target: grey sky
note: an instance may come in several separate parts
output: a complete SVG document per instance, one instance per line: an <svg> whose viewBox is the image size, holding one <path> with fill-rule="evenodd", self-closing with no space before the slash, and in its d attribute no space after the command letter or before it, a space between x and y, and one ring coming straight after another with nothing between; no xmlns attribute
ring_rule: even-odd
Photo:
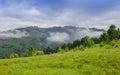
<svg viewBox="0 0 120 75"><path fill-rule="evenodd" d="M0 31L17 28L19 27L34 26L44 27L59 26L64 26L68 25L84 27L91 27L104 28L108 28L109 25L114 24L120 27L120 17L119 12L120 14L120 1L118 0L0 0Z"/></svg>

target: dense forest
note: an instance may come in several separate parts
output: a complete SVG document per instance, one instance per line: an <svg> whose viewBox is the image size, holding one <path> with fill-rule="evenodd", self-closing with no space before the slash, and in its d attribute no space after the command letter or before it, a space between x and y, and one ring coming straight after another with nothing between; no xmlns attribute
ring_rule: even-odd
<svg viewBox="0 0 120 75"><path fill-rule="evenodd" d="M89 48L94 46L94 44L98 44L101 46L99 47L106 45L104 44L109 44L115 47L118 47L118 45L114 45L116 44L112 41L116 41L120 39L120 32L119 28L116 28L116 26L112 24L107 31L105 31L99 36L101 37L90 37L87 35L81 39L80 40L76 40L71 43L72 42L68 43L67 43L55 48L51 48L50 46L47 47L42 50L40 50L34 47L29 47L29 48L26 52L22 53L19 53L19 54L15 52L11 53L9 57L5 56L2 58L12 58L23 57L36 56L49 54L58 53L69 52L67 51L73 50L80 49L78 50L84 51L85 48Z"/></svg>
<svg viewBox="0 0 120 75"><path fill-rule="evenodd" d="M56 27L44 28L40 28L36 26L32 27L32 26L30 27L20 28L12 30L1 32L0 33L0 58L9 58L11 54L13 55L15 53L19 55L20 56L24 56L20 54L24 54L26 51L27 53L30 48L31 47L32 47L36 50L38 51L42 51L48 49L47 51L45 51L48 55L50 52L48 50L52 49L56 49L56 48L61 46L65 44L70 42L70 43L77 39L80 39L87 35L91 35L91 37L98 36L104 31L103 29L91 28L78 27L72 26ZM54 50L53 52L55 52ZM59 37L60 36L62 37Z"/></svg>

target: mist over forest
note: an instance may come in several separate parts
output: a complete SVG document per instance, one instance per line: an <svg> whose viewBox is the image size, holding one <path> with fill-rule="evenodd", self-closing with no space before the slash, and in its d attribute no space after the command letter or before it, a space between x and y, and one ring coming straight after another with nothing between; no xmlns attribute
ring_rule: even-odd
<svg viewBox="0 0 120 75"><path fill-rule="evenodd" d="M21 53L25 52L26 51L31 47L34 47L38 49L43 50L43 49L48 47L48 46L55 49L55 48L60 46L64 44L65 43L74 42L72 41L80 39L86 36L87 35L91 37L99 37L104 30L104 29L91 28L77 27L72 26L56 27L44 28L40 28L36 26L32 26L30 27L20 28L12 30L11 30L0 32L0 48L1 48L0 52L1 56L4 55L8 55L12 53L12 52ZM8 50L9 48L9 52Z"/></svg>

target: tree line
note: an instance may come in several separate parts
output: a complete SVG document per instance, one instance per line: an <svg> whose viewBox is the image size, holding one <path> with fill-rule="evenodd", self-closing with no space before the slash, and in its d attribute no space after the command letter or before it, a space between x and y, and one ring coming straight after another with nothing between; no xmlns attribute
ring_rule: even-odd
<svg viewBox="0 0 120 75"><path fill-rule="evenodd" d="M93 37L91 38L88 36L83 37L81 40L76 40L71 43L63 44L62 46L55 49L53 49L49 47L46 49L44 51L45 54L49 54L53 53L62 52L66 51L79 49L80 50L84 50L84 48L88 47L89 48L93 46L95 44L101 44L99 45L104 44L108 44L114 40L116 40L120 39L120 29L118 28L116 28L116 26L112 24L107 31L105 31L99 36L101 37Z"/></svg>
<svg viewBox="0 0 120 75"><path fill-rule="evenodd" d="M76 40L71 43L64 44L60 47L58 47L54 49L48 46L49 47L42 49L44 50L35 49L34 47L30 47L25 53L17 54L18 53L13 53L9 56L10 58L23 57L36 56L43 55L47 54L60 53L66 52L72 50L79 50L83 51L85 47L89 48L94 46L94 44L100 44L102 47L101 43L106 44L108 44L114 40L116 40L120 39L120 29L118 28L116 28L116 26L112 24L107 31L105 31L99 36L101 37L92 37L92 38L88 36L83 37L81 40Z"/></svg>

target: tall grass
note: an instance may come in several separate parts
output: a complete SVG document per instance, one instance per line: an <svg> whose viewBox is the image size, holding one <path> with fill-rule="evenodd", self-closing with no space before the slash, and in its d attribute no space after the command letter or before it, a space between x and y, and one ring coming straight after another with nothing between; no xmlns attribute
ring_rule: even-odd
<svg viewBox="0 0 120 75"><path fill-rule="evenodd" d="M120 47L112 47L112 45L108 45L101 47L98 45L96 45L92 48L87 48L83 50L85 51L78 50L67 52L61 54L61 53L49 55L38 56L32 57L22 58L4 59L0 59L0 75L119 75L120 73ZM78 49L80 48L75 48Z"/></svg>

